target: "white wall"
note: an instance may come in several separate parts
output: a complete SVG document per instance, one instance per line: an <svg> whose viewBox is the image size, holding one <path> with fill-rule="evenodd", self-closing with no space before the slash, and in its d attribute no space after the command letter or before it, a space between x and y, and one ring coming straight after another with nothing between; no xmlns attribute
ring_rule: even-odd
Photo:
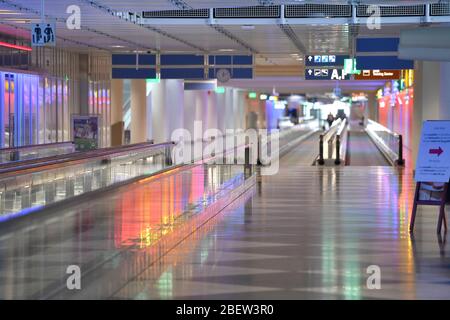
<svg viewBox="0 0 450 320"><path fill-rule="evenodd" d="M216 128L225 133L225 129L245 129L246 92L244 91L232 88L226 88L225 93L221 94L205 90L194 90L184 91L183 80L161 80L160 83L153 83L148 85L146 92L146 121L146 138L149 140L153 139L155 143L160 143L170 141L172 133L175 129L185 128L191 132L191 136L194 137L194 121L202 121L203 127L203 132L212 128Z"/></svg>
<svg viewBox="0 0 450 320"><path fill-rule="evenodd" d="M152 132L152 136L155 143L160 143L170 141L171 135L174 130L184 126L184 88L182 80L161 80L161 83L153 84L151 86L152 93L151 94Z"/></svg>
<svg viewBox="0 0 450 320"><path fill-rule="evenodd" d="M413 124L412 132L413 136L412 147L412 162L414 168L418 150L421 133L422 123L426 120L450 120L450 62L445 62L418 61L415 66Z"/></svg>

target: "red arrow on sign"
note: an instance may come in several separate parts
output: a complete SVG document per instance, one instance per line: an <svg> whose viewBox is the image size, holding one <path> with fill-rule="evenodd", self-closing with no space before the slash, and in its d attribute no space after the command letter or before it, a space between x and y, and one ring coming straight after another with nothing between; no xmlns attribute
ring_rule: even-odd
<svg viewBox="0 0 450 320"><path fill-rule="evenodd" d="M443 149L440 147L437 149L431 149L429 150L429 154L437 154L439 156L443 153Z"/></svg>

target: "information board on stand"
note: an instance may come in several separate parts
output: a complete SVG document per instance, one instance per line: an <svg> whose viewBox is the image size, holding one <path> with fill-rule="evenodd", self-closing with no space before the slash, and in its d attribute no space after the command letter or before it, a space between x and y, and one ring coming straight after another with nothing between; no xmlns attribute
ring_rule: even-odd
<svg viewBox="0 0 450 320"><path fill-rule="evenodd" d="M415 219L418 205L424 205L439 206L440 208L437 228L437 232L441 233L442 223L447 231L447 224L445 214L445 205L449 200L450 164L450 121L446 120L434 120L432 121L425 121L423 124L415 173L416 187L410 227L411 233L414 229Z"/></svg>

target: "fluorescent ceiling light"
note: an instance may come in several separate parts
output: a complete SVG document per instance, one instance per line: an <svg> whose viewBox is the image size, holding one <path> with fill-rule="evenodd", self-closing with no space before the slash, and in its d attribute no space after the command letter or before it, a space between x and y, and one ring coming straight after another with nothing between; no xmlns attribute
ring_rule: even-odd
<svg viewBox="0 0 450 320"><path fill-rule="evenodd" d="M240 27L244 30L254 30L255 28L255 26L253 25L243 25Z"/></svg>
<svg viewBox="0 0 450 320"><path fill-rule="evenodd" d="M222 52L232 52L236 50L232 49L220 49L217 51Z"/></svg>
<svg viewBox="0 0 450 320"><path fill-rule="evenodd" d="M23 46L19 45L15 45L10 43L0 41L0 46L15 49L25 51L32 51L32 48L30 47Z"/></svg>

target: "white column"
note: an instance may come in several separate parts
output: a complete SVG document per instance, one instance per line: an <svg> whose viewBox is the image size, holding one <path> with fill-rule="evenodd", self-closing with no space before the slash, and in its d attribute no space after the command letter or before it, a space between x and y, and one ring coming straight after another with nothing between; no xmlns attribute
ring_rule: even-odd
<svg viewBox="0 0 450 320"><path fill-rule="evenodd" d="M155 143L161 143L170 141L172 133L175 129L184 128L184 88L182 80L161 80L161 82L152 86L152 124L153 138Z"/></svg>
<svg viewBox="0 0 450 320"><path fill-rule="evenodd" d="M413 126L412 131L413 136L412 147L413 165L415 165L420 139L422 124L424 120L450 120L450 63L446 62L437 62L421 61L416 63L414 86Z"/></svg>
<svg viewBox="0 0 450 320"><path fill-rule="evenodd" d="M111 84L111 146L117 146L123 144L123 84L123 79L112 79Z"/></svg>
<svg viewBox="0 0 450 320"><path fill-rule="evenodd" d="M229 88L226 88L224 93L216 94L215 95L216 108L217 116L217 127L221 132L225 133L226 121L225 122L226 114L226 100L228 89Z"/></svg>
<svg viewBox="0 0 450 320"><path fill-rule="evenodd" d="M440 97L440 119L450 120L450 62L441 62L440 77L441 86Z"/></svg>
<svg viewBox="0 0 450 320"><path fill-rule="evenodd" d="M207 98L207 128L210 129L215 128L213 129L218 129L217 108L217 99L216 95L220 95L214 92L210 92L210 93Z"/></svg>

